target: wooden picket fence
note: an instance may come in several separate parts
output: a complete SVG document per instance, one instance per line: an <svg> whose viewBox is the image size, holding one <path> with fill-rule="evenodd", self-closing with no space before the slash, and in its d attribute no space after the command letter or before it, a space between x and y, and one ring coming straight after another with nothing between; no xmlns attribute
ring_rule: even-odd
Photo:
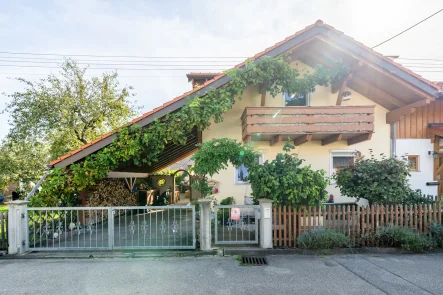
<svg viewBox="0 0 443 295"><path fill-rule="evenodd" d="M7 234L8 222L7 217L8 213L7 211L3 212L0 211L0 250L7 250L8 248L8 232Z"/></svg>
<svg viewBox="0 0 443 295"><path fill-rule="evenodd" d="M364 207L360 207L356 205L328 205L325 207L310 207L294 209L290 206L278 206L273 208L273 237L274 247L297 247L297 238L303 233L307 231L322 229L331 229L349 236L351 240L364 246L368 246L372 243L362 238L367 234L374 233L377 228L389 225L395 225L401 227L408 228L413 231L425 235L430 235L429 226L434 223L442 224L442 210L440 201L432 204L406 205L375 205Z"/></svg>

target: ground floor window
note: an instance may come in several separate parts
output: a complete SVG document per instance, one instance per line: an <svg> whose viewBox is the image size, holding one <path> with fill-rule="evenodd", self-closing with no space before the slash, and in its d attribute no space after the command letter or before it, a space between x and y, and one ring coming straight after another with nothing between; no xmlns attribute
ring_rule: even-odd
<svg viewBox="0 0 443 295"><path fill-rule="evenodd" d="M235 168L235 184L248 184L249 182L248 177L249 173L247 168L243 165L240 166ZM263 154L262 154L256 158L260 165L261 164L263 163Z"/></svg>
<svg viewBox="0 0 443 295"><path fill-rule="evenodd" d="M331 151L330 176L336 175L335 174L341 169L348 166L349 165L354 162L356 152L353 150L340 150L338 151Z"/></svg>
<svg viewBox="0 0 443 295"><path fill-rule="evenodd" d="M418 172L419 170L419 156L417 155L408 155L408 167L409 171Z"/></svg>

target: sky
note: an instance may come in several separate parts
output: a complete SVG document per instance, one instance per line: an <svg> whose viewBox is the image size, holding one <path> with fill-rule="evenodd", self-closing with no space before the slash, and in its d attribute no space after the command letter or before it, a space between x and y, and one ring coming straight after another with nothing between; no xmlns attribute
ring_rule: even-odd
<svg viewBox="0 0 443 295"><path fill-rule="evenodd" d="M35 81L57 71L57 62L70 55L95 55L112 57L93 57L77 56L73 58L91 68L86 72L93 77L117 67L122 85L132 85L135 89L134 103L142 107L140 112L144 113L191 89L185 74L192 71L210 71L226 69L278 42L320 19L368 46L373 46L385 40L443 8L442 0L410 1L402 0L366 1L356 0L328 1L314 0L244 1L240 0L206 1L108 1L96 0L56 1L42 0L36 1L0 0L0 76L0 110L4 109L9 99L5 94L23 90L23 86L12 78L21 77ZM442 61L422 61L398 60L404 63L425 63L420 65L408 65L422 76L434 81L443 79L443 16L442 12L402 35L375 49L385 55L398 55L402 58L438 59ZM0 113L0 139L5 137L9 130L7 113ZM10 54L6 53L58 54L54 55L36 55ZM94 66L98 62L112 64L107 66ZM140 56L135 58L114 56Z"/></svg>

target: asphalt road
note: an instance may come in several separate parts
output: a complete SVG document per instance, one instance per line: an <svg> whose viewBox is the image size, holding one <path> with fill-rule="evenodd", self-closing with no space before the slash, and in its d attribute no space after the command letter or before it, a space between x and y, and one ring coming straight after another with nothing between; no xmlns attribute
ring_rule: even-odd
<svg viewBox="0 0 443 295"><path fill-rule="evenodd" d="M348 255L328 256L268 256L269 266L240 266L235 257L204 257L84 259L0 260L0 294L414 294L443 294L443 253L430 255Z"/></svg>

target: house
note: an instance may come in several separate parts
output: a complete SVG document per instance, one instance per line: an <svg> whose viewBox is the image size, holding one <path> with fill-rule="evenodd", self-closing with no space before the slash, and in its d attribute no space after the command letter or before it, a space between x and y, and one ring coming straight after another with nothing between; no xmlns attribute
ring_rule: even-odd
<svg viewBox="0 0 443 295"><path fill-rule="evenodd" d="M421 189L423 193L435 196L441 196L443 192L442 178L443 174L443 156L442 152L443 144L443 110L442 95L440 98L430 102L418 104L413 108L405 111L397 122L393 122L394 129L392 135L394 146L394 154L399 157L406 157L410 164L410 180L411 186L415 189ZM443 89L443 82L436 82L442 92Z"/></svg>
<svg viewBox="0 0 443 295"><path fill-rule="evenodd" d="M312 93L289 93L272 98L269 93L263 92L258 85L250 85L243 94L242 99L237 101L231 110L225 113L223 122L214 124L205 130L193 130L188 136L187 144L181 145L169 144L159 157L158 162L146 167L122 165L112 173L125 177L134 177L138 175L153 174L193 154L197 149L196 144L216 138L227 137L250 143L261 152L261 161L274 158L281 151L285 140L289 137L296 147L296 153L315 169L324 169L329 176L352 160L357 152L367 156L372 151L377 157L381 154L391 156L402 153L417 155L423 160L419 165L421 171L432 170L427 152L434 151L443 133L437 125L425 132L428 123L443 123L443 116L437 121L428 116L428 121L420 123L422 131L412 133L410 118L423 113L420 108L440 110L439 86L403 67L399 64L319 20L313 24L257 54L252 59L259 60L267 55L272 57L288 54L293 58L289 65L300 70L314 68L318 63L327 66L336 61L343 61L351 70L350 74L337 84L327 87L316 87ZM204 95L212 88L220 87L231 81L228 75L221 73L190 73L187 80L192 81L193 89L134 120L129 124L138 124L143 127L188 103L194 97ZM234 197L238 204L243 203L244 197L251 195L251 188L247 181L247 168L231 166L211 179L217 186L217 198ZM50 163L54 167L66 167L109 145L115 137L115 133L109 133ZM355 202L341 194L332 182L327 188L329 193L335 195L335 202ZM407 140L425 140L427 144L420 149L420 154ZM417 181L413 176L413 185L419 188L427 188L423 181ZM439 173L443 173L443 169L432 160ZM243 68L246 63L241 63L235 68Z"/></svg>

